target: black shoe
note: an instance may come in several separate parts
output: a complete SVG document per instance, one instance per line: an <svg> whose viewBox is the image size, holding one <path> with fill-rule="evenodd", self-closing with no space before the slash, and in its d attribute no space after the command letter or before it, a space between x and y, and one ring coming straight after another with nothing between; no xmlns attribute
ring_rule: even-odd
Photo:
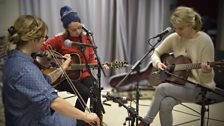
<svg viewBox="0 0 224 126"><path fill-rule="evenodd" d="M140 126L151 126L148 124L142 122L142 121L137 125Z"/></svg>

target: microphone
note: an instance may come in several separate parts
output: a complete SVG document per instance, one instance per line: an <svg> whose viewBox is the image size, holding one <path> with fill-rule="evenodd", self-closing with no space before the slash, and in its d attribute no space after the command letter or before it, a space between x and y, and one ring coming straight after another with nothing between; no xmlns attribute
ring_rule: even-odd
<svg viewBox="0 0 224 126"><path fill-rule="evenodd" d="M71 40L67 39L64 41L64 45L69 47L73 46L84 47L88 47L97 48L95 45L82 43L78 42L72 42Z"/></svg>
<svg viewBox="0 0 224 126"><path fill-rule="evenodd" d="M164 35L169 33L173 31L171 27L168 27L160 33L150 39L153 39L159 37L163 37Z"/></svg>
<svg viewBox="0 0 224 126"><path fill-rule="evenodd" d="M126 97L122 97L116 96L111 95L108 91L106 95L103 95L102 93L102 97L106 98L107 101L111 100L115 102L117 101L115 100L118 100L122 102L123 103L127 103L127 101L131 101L131 99Z"/></svg>
<svg viewBox="0 0 224 126"><path fill-rule="evenodd" d="M84 24L81 24L82 28L85 32L88 32L86 33L92 35L93 34L89 29L88 31L88 27L87 29Z"/></svg>

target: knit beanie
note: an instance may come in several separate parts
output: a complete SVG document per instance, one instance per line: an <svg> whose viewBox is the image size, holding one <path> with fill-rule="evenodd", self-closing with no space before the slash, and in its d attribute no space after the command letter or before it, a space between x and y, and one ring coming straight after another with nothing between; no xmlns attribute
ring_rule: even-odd
<svg viewBox="0 0 224 126"><path fill-rule="evenodd" d="M77 22L81 22L80 17L79 18L78 13L73 11L71 7L67 6L65 6L61 8L60 11L61 20L63 24L63 27L66 28L67 28L69 24L73 21Z"/></svg>

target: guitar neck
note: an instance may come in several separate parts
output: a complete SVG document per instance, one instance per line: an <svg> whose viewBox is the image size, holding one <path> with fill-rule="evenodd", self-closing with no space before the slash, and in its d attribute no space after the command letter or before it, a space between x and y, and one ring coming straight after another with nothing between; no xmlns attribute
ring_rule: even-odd
<svg viewBox="0 0 224 126"><path fill-rule="evenodd" d="M174 70L174 71L187 70L196 69L200 69L201 67L201 63L196 63L194 64L176 64Z"/></svg>
<svg viewBox="0 0 224 126"><path fill-rule="evenodd" d="M101 65L104 65L105 64L110 67L115 68L126 67L127 65L128 67L127 62L120 61L116 61L111 63L105 63ZM68 70L81 70L85 68L86 68L86 64L71 64ZM91 68L96 68L100 65L98 64L89 64L88 66Z"/></svg>
<svg viewBox="0 0 224 126"><path fill-rule="evenodd" d="M70 66L68 70L80 70L86 68L86 65L84 64L74 64L70 65ZM98 67L98 64L89 64L88 66L91 68L95 68Z"/></svg>
<svg viewBox="0 0 224 126"><path fill-rule="evenodd" d="M201 67L201 63L195 63L193 64L176 64L174 70L174 71L187 70L196 69L200 69ZM224 64L220 62L209 62L208 64L212 67L218 64Z"/></svg>

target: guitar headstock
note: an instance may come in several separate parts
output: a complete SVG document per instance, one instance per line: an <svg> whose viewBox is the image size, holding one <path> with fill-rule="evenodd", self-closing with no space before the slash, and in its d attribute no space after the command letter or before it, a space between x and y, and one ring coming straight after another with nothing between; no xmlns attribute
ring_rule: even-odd
<svg viewBox="0 0 224 126"><path fill-rule="evenodd" d="M224 59L218 61L216 61L209 65L213 66L214 69L222 71L223 69L224 71Z"/></svg>
<svg viewBox="0 0 224 126"><path fill-rule="evenodd" d="M127 67L128 66L128 62L124 61L114 61L110 63L106 63L111 67L114 68Z"/></svg>

